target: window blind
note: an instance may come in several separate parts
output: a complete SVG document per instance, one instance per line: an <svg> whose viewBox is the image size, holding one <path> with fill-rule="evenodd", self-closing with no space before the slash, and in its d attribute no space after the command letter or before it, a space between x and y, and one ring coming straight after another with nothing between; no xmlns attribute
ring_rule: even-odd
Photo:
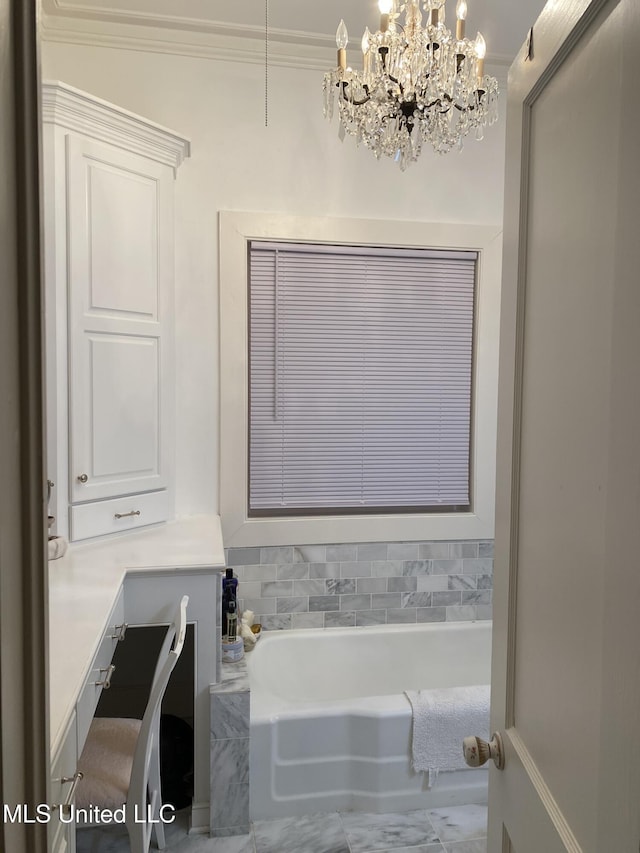
<svg viewBox="0 0 640 853"><path fill-rule="evenodd" d="M249 514L267 514L468 509L470 502L470 438L476 253L339 247L251 242L249 250L249 342Z"/></svg>

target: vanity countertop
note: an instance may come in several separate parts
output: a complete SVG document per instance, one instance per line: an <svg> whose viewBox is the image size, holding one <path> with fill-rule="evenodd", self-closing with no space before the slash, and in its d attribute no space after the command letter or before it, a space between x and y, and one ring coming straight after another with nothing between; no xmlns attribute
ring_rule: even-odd
<svg viewBox="0 0 640 853"><path fill-rule="evenodd" d="M126 574L150 571L209 570L222 568L225 562L219 516L202 515L175 521L157 527L91 542L71 544L63 557L49 562L49 632L50 742L53 755L60 742L110 614Z"/></svg>

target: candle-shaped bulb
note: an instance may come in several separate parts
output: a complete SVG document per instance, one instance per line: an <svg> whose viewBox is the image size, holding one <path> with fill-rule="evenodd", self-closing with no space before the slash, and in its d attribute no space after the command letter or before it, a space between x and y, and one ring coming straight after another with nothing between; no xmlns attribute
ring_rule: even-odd
<svg viewBox="0 0 640 853"><path fill-rule="evenodd" d="M393 0L379 0L378 6L381 14L380 21L380 31L385 34L389 28L389 16L393 6Z"/></svg>
<svg viewBox="0 0 640 853"><path fill-rule="evenodd" d="M337 53L337 66L344 71L346 68L346 47L348 43L348 35L346 26L342 18L337 29L336 35Z"/></svg>
<svg viewBox="0 0 640 853"><path fill-rule="evenodd" d="M361 43L361 48L364 55L368 52L370 45L370 32L367 26L364 32Z"/></svg>
<svg viewBox="0 0 640 853"><path fill-rule="evenodd" d="M466 0L458 0L456 7L456 14L457 18L456 27L456 38L461 41L465 35L465 22L467 14L467 4Z"/></svg>
<svg viewBox="0 0 640 853"><path fill-rule="evenodd" d="M346 26L342 18L337 29L336 36L336 44L338 48L343 50L346 49L348 42L348 34Z"/></svg>

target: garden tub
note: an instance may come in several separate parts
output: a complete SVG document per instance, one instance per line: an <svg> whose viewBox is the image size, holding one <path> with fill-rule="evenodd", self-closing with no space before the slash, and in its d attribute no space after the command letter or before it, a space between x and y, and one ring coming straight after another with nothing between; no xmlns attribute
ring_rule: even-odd
<svg viewBox="0 0 640 853"><path fill-rule="evenodd" d="M404 690L480 685L490 683L491 622L465 622L266 632L247 658L251 693L250 789L251 819L265 819L339 810L354 810L379 813L487 802L487 768L442 772L434 786L427 790L424 777L412 771L410 758L412 711Z"/></svg>

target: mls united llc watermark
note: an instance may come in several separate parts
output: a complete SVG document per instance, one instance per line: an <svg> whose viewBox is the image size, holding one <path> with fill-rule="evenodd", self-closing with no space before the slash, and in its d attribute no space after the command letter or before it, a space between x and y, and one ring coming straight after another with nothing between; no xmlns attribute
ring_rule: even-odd
<svg viewBox="0 0 640 853"><path fill-rule="evenodd" d="M13 806L3 803L3 822L17 824L48 824L57 813L62 823L74 823L78 825L86 824L94 826L100 824L126 824L128 816L132 818L133 823L150 824L172 824L175 819L175 807L169 804L164 804L159 810L159 815L154 818L152 806L142 807L135 806L128 812L127 806L111 809L94 806L79 808L72 804L63 808L57 805L41 804L30 806L26 804L20 804Z"/></svg>

